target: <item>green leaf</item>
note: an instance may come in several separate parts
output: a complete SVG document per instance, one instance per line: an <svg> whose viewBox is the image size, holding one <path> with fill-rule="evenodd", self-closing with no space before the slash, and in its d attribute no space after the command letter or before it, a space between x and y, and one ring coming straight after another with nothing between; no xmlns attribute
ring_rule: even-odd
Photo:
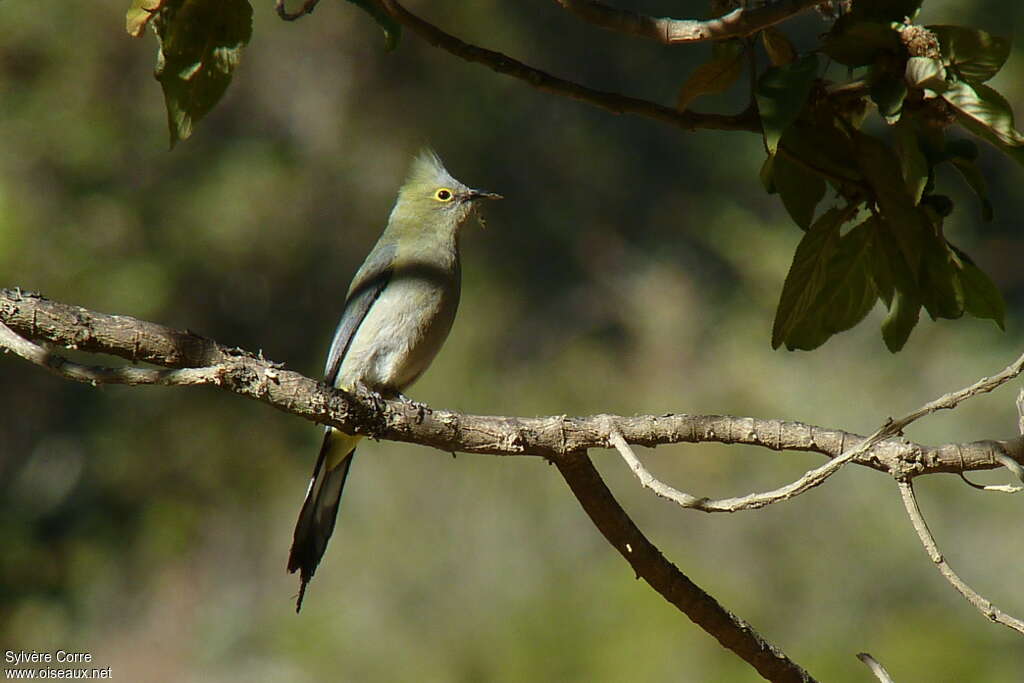
<svg viewBox="0 0 1024 683"><path fill-rule="evenodd" d="M163 89L169 121L171 146L190 136L196 123L211 110L223 95L239 62L242 49L251 38L252 10L248 0L174 0L161 8L154 21L160 47L155 74Z"/></svg>
<svg viewBox="0 0 1024 683"><path fill-rule="evenodd" d="M904 75L906 83L910 87L920 89L929 89L935 92L942 92L947 88L946 75L946 70L941 61L933 58L916 56L908 58Z"/></svg>
<svg viewBox="0 0 1024 683"><path fill-rule="evenodd" d="M847 214L843 210L832 208L825 212L810 228L797 246L792 263L784 283L773 326L772 349L776 348L787 339L792 331L804 318L826 284L828 265L838 246L840 227Z"/></svg>
<svg viewBox="0 0 1024 683"><path fill-rule="evenodd" d="M930 166L922 150L915 121L910 116L902 116L892 129L894 133L895 150L899 159L900 170L912 201L917 204L920 200L928 181L931 170Z"/></svg>
<svg viewBox="0 0 1024 683"><path fill-rule="evenodd" d="M853 17L868 20L888 22L902 22L907 18L913 19L919 10L923 0L853 0L850 12Z"/></svg>
<svg viewBox="0 0 1024 683"><path fill-rule="evenodd" d="M769 153L774 153L782 134L795 121L806 102L818 70L818 57L812 53L786 66L768 68L761 77L757 86L756 97L763 127L765 143Z"/></svg>
<svg viewBox="0 0 1024 683"><path fill-rule="evenodd" d="M977 195L981 203L982 218L986 222L992 221L993 217L993 207L988 197L987 188L987 183L981 172L973 162L965 158L959 157L952 157L951 161L953 165L960 173L968 184Z"/></svg>
<svg viewBox="0 0 1024 683"><path fill-rule="evenodd" d="M937 36L944 61L965 79L983 82L993 77L1002 67L1010 54L1011 44L1009 40L995 36L981 30L960 26L934 25L925 27Z"/></svg>
<svg viewBox="0 0 1024 683"><path fill-rule="evenodd" d="M880 114L891 124L898 120L904 101L908 93L908 88L903 77L888 73L882 73L872 78L869 92L872 100L876 105Z"/></svg>
<svg viewBox="0 0 1024 683"><path fill-rule="evenodd" d="M921 304L912 293L896 290L889 309L889 313L882 324L882 331L883 339L890 352L895 353L902 349L919 319Z"/></svg>
<svg viewBox="0 0 1024 683"><path fill-rule="evenodd" d="M359 7L369 14L383 31L385 38L385 50L392 51L397 47L401 34L401 25L386 11L381 6L377 0L349 0L347 1Z"/></svg>
<svg viewBox="0 0 1024 683"><path fill-rule="evenodd" d="M1000 291L984 272L980 270L969 256L954 246L950 245L954 252L964 295L964 307L966 312L979 319L992 319L1001 330L1005 330L1005 303Z"/></svg>
<svg viewBox="0 0 1024 683"><path fill-rule="evenodd" d="M909 267L914 274L918 274L925 237L930 228L924 216L918 209L914 200L900 172L901 164L895 153L885 144L872 136L855 131L854 141L856 146L858 163L865 177L872 187L879 208Z"/></svg>
<svg viewBox="0 0 1024 683"><path fill-rule="evenodd" d="M915 300L920 300L918 293L918 276L910 267L896 241L893 229L883 217L876 215L874 225L875 235L873 243L871 276L879 295L891 311L892 301L896 291L901 291L911 294Z"/></svg>
<svg viewBox="0 0 1024 683"><path fill-rule="evenodd" d="M926 240L922 265L921 282L919 290L922 304L933 319L941 318L956 319L962 316L964 311L964 293L953 260L953 254L940 234L932 235Z"/></svg>
<svg viewBox="0 0 1024 683"><path fill-rule="evenodd" d="M788 128L778 144L790 156L797 159L831 177L856 182L862 181L862 176L856 162L854 151L849 137L834 125L815 125L807 121L799 120Z"/></svg>
<svg viewBox="0 0 1024 683"><path fill-rule="evenodd" d="M952 84L942 97L961 114L968 117L986 128L1004 144L1016 146L1024 145L1024 137L1015 129L1013 112L1008 102L996 91L988 86L978 83L970 84L962 81Z"/></svg>
<svg viewBox="0 0 1024 683"><path fill-rule="evenodd" d="M133 0L131 5L126 14L126 30L129 35L136 38L141 36L146 26L166 0Z"/></svg>
<svg viewBox="0 0 1024 683"><path fill-rule="evenodd" d="M773 176L773 185L779 194L787 211L799 227L806 231L811 225L816 207L826 193L826 184L822 177L788 158L783 154L778 154L774 157Z"/></svg>
<svg viewBox="0 0 1024 683"><path fill-rule="evenodd" d="M697 67L689 76L681 88L676 105L680 111L685 110L697 96L724 92L737 81L743 70L743 45L739 39L716 43L714 56L712 60Z"/></svg>
<svg viewBox="0 0 1024 683"><path fill-rule="evenodd" d="M976 134L991 141L1020 162L1024 164L1024 137L1015 129L1013 113L1008 102L996 90L979 83L956 82L941 96L956 109L960 123Z"/></svg>
<svg viewBox="0 0 1024 683"><path fill-rule="evenodd" d="M831 31L823 36L822 49L825 54L837 62L850 67L859 67L873 64L879 54L887 53L898 54L903 49L899 33L888 23L880 23L872 21L857 21L854 16L848 15L835 22Z"/></svg>
<svg viewBox="0 0 1024 683"><path fill-rule="evenodd" d="M761 32L762 42L771 62L775 66L785 66L797 60L797 53L795 48L792 43L781 30L774 26L769 26Z"/></svg>
<svg viewBox="0 0 1024 683"><path fill-rule="evenodd" d="M775 194L778 192L774 182L774 168L776 155L769 155L763 163L759 173L759 177L764 188L768 194Z"/></svg>
<svg viewBox="0 0 1024 683"><path fill-rule="evenodd" d="M873 216L847 232L840 240L838 248L828 266L826 284L802 322L796 326L786 340L787 347L809 350L817 347L833 335L851 328L861 321L873 307L879 297L871 276L873 244L876 234Z"/></svg>

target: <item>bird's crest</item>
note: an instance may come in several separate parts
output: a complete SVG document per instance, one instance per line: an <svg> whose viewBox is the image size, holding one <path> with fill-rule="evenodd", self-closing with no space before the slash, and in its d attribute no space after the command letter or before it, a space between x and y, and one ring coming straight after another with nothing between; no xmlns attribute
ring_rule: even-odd
<svg viewBox="0 0 1024 683"><path fill-rule="evenodd" d="M424 147L414 159L402 189L425 187L438 187L448 185L460 185L447 170L439 156L430 147Z"/></svg>

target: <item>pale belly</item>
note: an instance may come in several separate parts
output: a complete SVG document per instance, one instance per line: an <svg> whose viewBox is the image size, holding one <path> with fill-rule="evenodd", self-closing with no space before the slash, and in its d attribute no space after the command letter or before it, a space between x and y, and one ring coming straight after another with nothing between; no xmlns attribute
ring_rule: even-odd
<svg viewBox="0 0 1024 683"><path fill-rule="evenodd" d="M345 355L334 386L350 388L357 384L384 393L404 391L428 367L445 341L453 321L458 303L458 291L446 294L440 286L417 279L393 279L374 303L357 330Z"/></svg>

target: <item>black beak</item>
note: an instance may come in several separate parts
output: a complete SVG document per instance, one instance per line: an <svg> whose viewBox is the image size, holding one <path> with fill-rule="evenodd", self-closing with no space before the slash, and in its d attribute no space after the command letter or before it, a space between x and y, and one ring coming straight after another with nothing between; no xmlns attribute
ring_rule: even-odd
<svg viewBox="0 0 1024 683"><path fill-rule="evenodd" d="M468 193L467 200L472 201L483 199L497 200L505 198L502 195L478 190L470 190Z"/></svg>

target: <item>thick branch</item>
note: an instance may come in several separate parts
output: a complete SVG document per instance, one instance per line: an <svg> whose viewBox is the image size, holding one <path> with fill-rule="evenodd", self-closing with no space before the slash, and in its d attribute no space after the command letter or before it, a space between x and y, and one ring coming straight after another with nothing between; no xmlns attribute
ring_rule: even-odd
<svg viewBox="0 0 1024 683"><path fill-rule="evenodd" d="M585 453L573 453L554 462L589 517L605 537L648 584L695 623L755 668L768 681L803 683L814 680L806 671L768 643L747 623L729 611L687 577L648 540L620 506Z"/></svg>
<svg viewBox="0 0 1024 683"><path fill-rule="evenodd" d="M759 118L752 109L736 115L704 114L687 111L682 112L650 101L590 88L577 83L556 77L500 53L467 43L445 32L410 12L396 0L380 0L380 4L399 23L407 27L429 43L467 61L482 64L499 73L522 80L541 91L582 101L618 114L635 114L690 130L703 129L761 131Z"/></svg>
<svg viewBox="0 0 1024 683"><path fill-rule="evenodd" d="M442 450L497 455L531 455L557 459L570 453L610 446L611 429L617 430L628 444L651 447L663 444L710 442L753 445L778 451L787 450L814 452L833 459L864 441L861 435L789 421L728 416L675 414L630 416L599 415L586 417L551 416L528 418L468 415L442 410L423 410L415 405L344 393L243 350L230 348L192 332L177 330L130 317L99 313L48 300L36 294L0 289L0 321L24 339L144 361L168 368L200 368L204 371L187 375L193 382L213 385L306 419L378 438L421 444ZM885 439L851 462L902 477L944 472L953 473L1002 467L996 456L1003 455L1024 463L1024 436L1008 440L926 446L897 438ZM166 383L152 380L154 369L134 373L120 370L100 376L94 367L88 376L68 376L85 382ZM67 361L49 351L44 366L51 370Z"/></svg>
<svg viewBox="0 0 1024 683"><path fill-rule="evenodd" d="M555 0L563 7L588 22L610 30L658 41L665 44L688 43L747 36L770 26L781 22L811 7L821 4L823 0L772 0L759 7L739 8L723 16L707 20L695 20L654 17L616 8L595 0Z"/></svg>

